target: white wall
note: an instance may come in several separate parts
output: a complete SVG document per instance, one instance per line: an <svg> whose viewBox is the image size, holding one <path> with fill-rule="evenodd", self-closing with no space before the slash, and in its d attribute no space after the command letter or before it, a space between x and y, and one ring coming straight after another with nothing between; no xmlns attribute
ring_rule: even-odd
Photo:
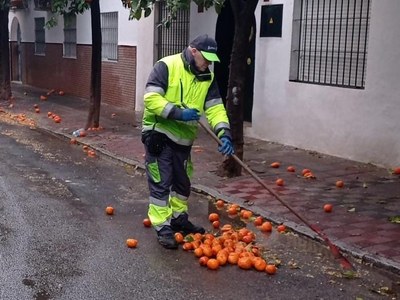
<svg viewBox="0 0 400 300"><path fill-rule="evenodd" d="M271 4L284 4L282 38L259 38L259 24L256 45L256 62L254 103L252 128L247 132L252 136L289 145L364 162L391 167L400 163L400 121L400 103L398 99L400 88L398 81L400 77L400 61L397 53L400 46L400 41L394 28L400 28L400 21L396 14L400 9L400 0L372 1L370 30L368 50L366 85L365 90L360 90L289 82L289 78L293 0L289 1L270 1ZM261 2L256 11L256 21L260 23L261 7Z"/></svg>
<svg viewBox="0 0 400 300"><path fill-rule="evenodd" d="M211 8L200 13L198 11L197 5L192 2L190 10L190 40L192 40L199 35L207 34L213 38L215 38L215 34L217 17L218 16L215 11L214 7Z"/></svg>
<svg viewBox="0 0 400 300"><path fill-rule="evenodd" d="M139 21L135 20L129 20L129 10L124 8L120 2L116 5L114 1L101 1L100 6L101 12L111 12L118 11L118 20L119 24L118 39L118 44L125 46L136 46L137 52L136 97L136 110L140 111L143 110L143 95L146 82L153 65L153 57L154 35L153 31L154 25L154 13L147 18L143 18ZM9 20L9 26L11 35L9 40L16 41L16 28L12 28L13 19L18 18L21 28L21 34L22 42L34 42L35 38L34 31L34 17L45 17L46 22L54 15L49 12L34 10L34 6L33 1L30 1L28 9L18 10L10 13ZM77 16L77 43L90 45L92 43L91 36L91 23L90 10ZM58 26L52 28L46 31L46 43L63 43L64 38L63 29L63 18L58 16Z"/></svg>

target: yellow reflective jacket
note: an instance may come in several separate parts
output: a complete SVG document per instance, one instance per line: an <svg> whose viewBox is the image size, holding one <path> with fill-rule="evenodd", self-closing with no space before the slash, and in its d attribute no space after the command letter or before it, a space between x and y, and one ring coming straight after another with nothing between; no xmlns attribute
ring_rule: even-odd
<svg viewBox="0 0 400 300"><path fill-rule="evenodd" d="M229 133L229 121L222 100L217 92L208 93L212 84L214 89L218 88L214 81L214 74L210 71L209 76L206 80L198 78L190 69L190 66L186 60L184 53L165 57L155 65L160 64L166 64L157 70L153 69L146 87L144 98L145 109L142 123L144 132L152 129L165 134L173 141L178 144L188 146L192 145L197 136L198 126L196 121L185 122L169 118L169 115L174 106L183 109L182 101L187 107L196 109L202 114L204 113L211 127L218 136Z"/></svg>

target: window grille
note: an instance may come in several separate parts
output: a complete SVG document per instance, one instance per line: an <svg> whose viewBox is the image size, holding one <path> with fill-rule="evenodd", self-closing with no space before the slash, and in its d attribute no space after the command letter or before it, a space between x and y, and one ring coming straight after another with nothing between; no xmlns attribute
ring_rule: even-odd
<svg viewBox="0 0 400 300"><path fill-rule="evenodd" d="M76 15L64 15L64 41L63 56L66 57L72 58L76 58L76 50L77 46L76 41L77 41L76 22Z"/></svg>
<svg viewBox="0 0 400 300"><path fill-rule="evenodd" d="M51 11L52 3L51 5L51 0L34 0L34 9L37 10Z"/></svg>
<svg viewBox="0 0 400 300"><path fill-rule="evenodd" d="M181 9L177 11L176 19L172 20L169 27L162 26L158 26L157 47L156 46L157 51L156 55L157 60L163 57L174 54L182 52L184 48L188 46L189 40L190 9ZM169 13L167 8L166 1L158 1L158 24L161 24L163 20L167 17Z"/></svg>
<svg viewBox="0 0 400 300"><path fill-rule="evenodd" d="M45 40L45 18L41 17L42 18L35 18L35 54L42 55L46 54L45 53L45 45L46 47Z"/></svg>
<svg viewBox="0 0 400 300"><path fill-rule="evenodd" d="M293 25L292 48L290 80L301 82L352 88L365 88L365 81L369 24L370 20L370 0L300 0L295 2Z"/></svg>
<svg viewBox="0 0 400 300"><path fill-rule="evenodd" d="M101 23L102 45L102 59L107 60L117 60L118 58L118 12L108 12L106 13L101 13Z"/></svg>

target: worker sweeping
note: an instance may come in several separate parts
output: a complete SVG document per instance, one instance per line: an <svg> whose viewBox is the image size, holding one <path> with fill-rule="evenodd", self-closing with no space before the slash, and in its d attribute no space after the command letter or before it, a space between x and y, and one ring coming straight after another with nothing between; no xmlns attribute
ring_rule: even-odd
<svg viewBox="0 0 400 300"><path fill-rule="evenodd" d="M147 176L150 194L149 199L148 215L157 234L159 243L164 247L170 249L179 248L173 233L180 232L184 234L205 232L203 227L195 225L189 220L188 211L188 200L191 189L190 179L193 169L190 155L193 143L197 136L199 117L204 114L211 128L220 141L218 149L221 153L228 156L234 153L228 117L220 95L214 75L208 67L214 62L219 62L216 41L207 35L201 35L196 38L180 53L162 58L155 64L147 82L144 97L144 112L142 124L142 141L145 146L146 155L145 159Z"/></svg>

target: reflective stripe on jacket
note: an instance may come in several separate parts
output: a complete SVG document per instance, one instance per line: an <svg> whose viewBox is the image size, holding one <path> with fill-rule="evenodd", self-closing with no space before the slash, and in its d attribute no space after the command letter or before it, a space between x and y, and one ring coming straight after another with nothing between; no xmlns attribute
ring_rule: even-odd
<svg viewBox="0 0 400 300"><path fill-rule="evenodd" d="M223 132L224 128L229 129L229 122L221 98L211 99L206 99L208 91L215 75L212 72L209 80L198 80L195 75L186 68L184 63L182 54L171 55L160 60L167 66L168 72L168 85L166 91L161 87L153 85L146 86L146 91L144 97L144 101L145 107L143 119L143 131L154 129L167 135L170 139L178 144L188 146L192 145L197 135L198 127L196 121L186 122L167 118L173 106L183 109L182 101L187 107L196 109L202 114L204 111L208 121L215 132Z"/></svg>

